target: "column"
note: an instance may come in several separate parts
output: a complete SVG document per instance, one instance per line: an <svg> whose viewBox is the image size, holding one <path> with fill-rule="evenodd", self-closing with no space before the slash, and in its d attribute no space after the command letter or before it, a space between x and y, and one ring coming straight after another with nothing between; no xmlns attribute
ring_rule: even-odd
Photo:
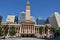
<svg viewBox="0 0 60 40"><path fill-rule="evenodd" d="M38 35L38 28L36 28L37 33Z"/></svg>
<svg viewBox="0 0 60 40"><path fill-rule="evenodd" d="M35 26L33 24L33 32L35 35Z"/></svg>
<svg viewBox="0 0 60 40"><path fill-rule="evenodd" d="M20 28L20 34L21 32L21 26Z"/></svg>
<svg viewBox="0 0 60 40"><path fill-rule="evenodd" d="M39 27L38 29L38 35L39 33Z"/></svg>
<svg viewBox="0 0 60 40"><path fill-rule="evenodd" d="M39 28L37 28L38 30L38 35L39 33Z"/></svg>

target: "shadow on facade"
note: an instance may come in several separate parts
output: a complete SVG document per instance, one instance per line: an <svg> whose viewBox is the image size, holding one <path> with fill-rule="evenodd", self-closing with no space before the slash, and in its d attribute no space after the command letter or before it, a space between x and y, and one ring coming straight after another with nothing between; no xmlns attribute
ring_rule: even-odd
<svg viewBox="0 0 60 40"><path fill-rule="evenodd" d="M35 35L33 34L21 34L21 37L35 37Z"/></svg>

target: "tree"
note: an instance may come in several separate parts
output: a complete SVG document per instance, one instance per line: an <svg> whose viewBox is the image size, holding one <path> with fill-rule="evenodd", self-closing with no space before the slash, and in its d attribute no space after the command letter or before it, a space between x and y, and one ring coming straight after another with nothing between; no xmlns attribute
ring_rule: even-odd
<svg viewBox="0 0 60 40"><path fill-rule="evenodd" d="M56 28L52 27L49 29L54 33L56 33Z"/></svg>
<svg viewBox="0 0 60 40"><path fill-rule="evenodd" d="M3 25L2 28L4 29L4 33L5 35L3 36L6 36L8 32L9 27L7 26L9 25Z"/></svg>
<svg viewBox="0 0 60 40"><path fill-rule="evenodd" d="M43 30L43 27L40 27L39 29L39 33L42 34Z"/></svg>
<svg viewBox="0 0 60 40"><path fill-rule="evenodd" d="M57 29L55 32L55 37L59 37L60 35L60 29Z"/></svg>
<svg viewBox="0 0 60 40"><path fill-rule="evenodd" d="M16 33L15 28L16 27L12 26L9 31L10 36L14 36Z"/></svg>
<svg viewBox="0 0 60 40"><path fill-rule="evenodd" d="M49 29L51 28L46 25L45 28L45 33L47 33L48 29Z"/></svg>
<svg viewBox="0 0 60 40"><path fill-rule="evenodd" d="M0 26L0 36L3 36L4 34L4 32Z"/></svg>
<svg viewBox="0 0 60 40"><path fill-rule="evenodd" d="M54 36L55 37L59 37L60 35L60 28L58 29L57 29L53 27L52 26L50 30L53 32Z"/></svg>

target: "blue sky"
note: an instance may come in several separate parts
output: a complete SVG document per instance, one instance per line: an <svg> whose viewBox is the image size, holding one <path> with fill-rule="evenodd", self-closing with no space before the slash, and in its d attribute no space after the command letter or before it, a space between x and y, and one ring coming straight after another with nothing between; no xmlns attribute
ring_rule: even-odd
<svg viewBox="0 0 60 40"><path fill-rule="evenodd" d="M29 0L30 1L31 9L31 15L35 17L36 18L40 17L39 16L45 19L51 15L54 13L52 12L58 11L56 12L60 12L60 0ZM4 16L3 17L3 20L1 21L5 22L7 15L14 15L19 16L20 14L20 12L25 11L26 7L26 3L28 0L0 0L0 15Z"/></svg>

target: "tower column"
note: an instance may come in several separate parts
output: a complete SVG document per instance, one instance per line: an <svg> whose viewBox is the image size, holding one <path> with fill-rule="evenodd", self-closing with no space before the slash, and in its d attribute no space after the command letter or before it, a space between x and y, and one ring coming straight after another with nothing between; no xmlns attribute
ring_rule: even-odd
<svg viewBox="0 0 60 40"><path fill-rule="evenodd" d="M30 20L30 4L31 3L27 2L26 7L26 20Z"/></svg>

